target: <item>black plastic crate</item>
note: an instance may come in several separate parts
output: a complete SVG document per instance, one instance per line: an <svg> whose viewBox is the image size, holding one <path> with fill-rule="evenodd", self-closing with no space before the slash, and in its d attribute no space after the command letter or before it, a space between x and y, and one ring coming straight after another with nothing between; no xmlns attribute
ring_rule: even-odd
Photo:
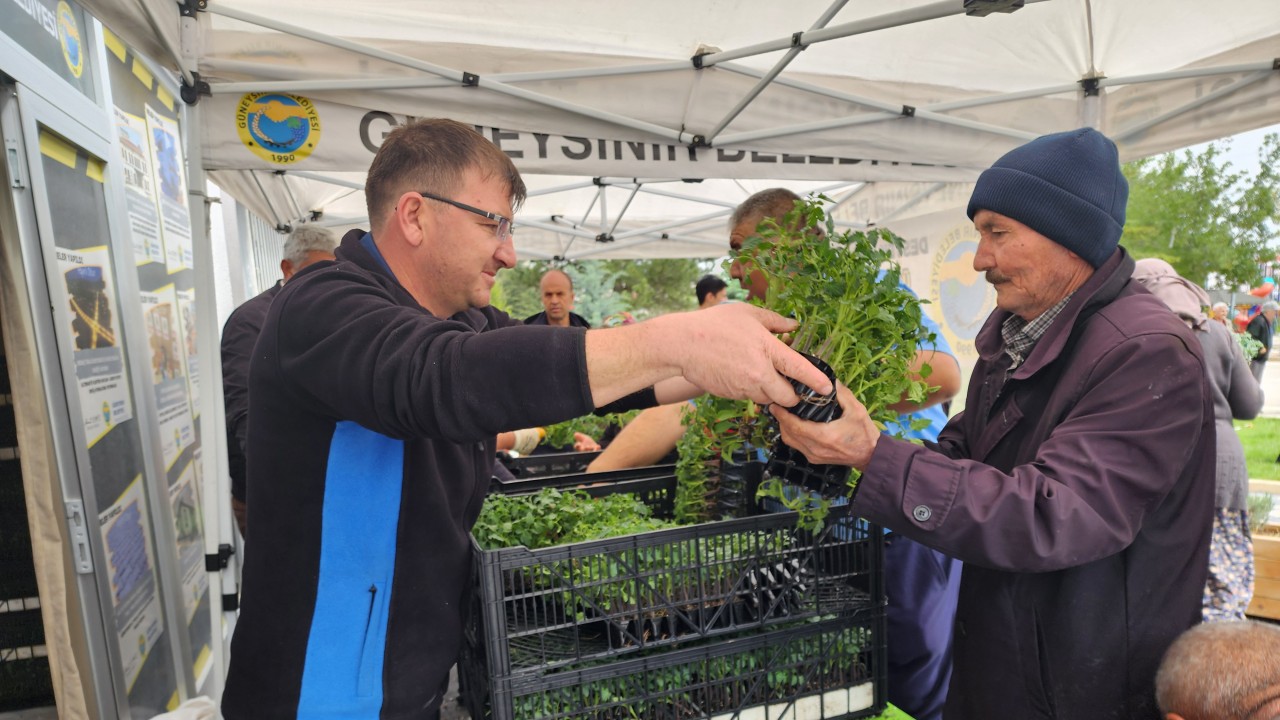
<svg viewBox="0 0 1280 720"><path fill-rule="evenodd" d="M492 677L465 651L460 667L466 692L464 699L473 720L501 720L689 720L705 718L720 720L827 720L874 716L886 707L885 628L883 607L868 607L848 615L798 623L733 639L704 641L696 645L537 676Z"/></svg>
<svg viewBox="0 0 1280 720"><path fill-rule="evenodd" d="M847 517L833 517L824 531L812 533L796 528L796 513L780 513L676 528L534 550L518 547L487 551L475 546L477 626L468 633L473 655L483 656L490 677L546 673L552 670L699 640L883 605L882 532L878 527ZM601 484L598 475L560 477L556 482L561 489L580 487L584 481L597 483L580 488L594 496L631 491L653 508L657 517L669 516L675 492L675 476L623 479Z"/></svg>
<svg viewBox="0 0 1280 720"><path fill-rule="evenodd" d="M515 457L503 453L499 455L500 460L515 477L524 478L580 473L599 455L600 451L578 452L546 453Z"/></svg>

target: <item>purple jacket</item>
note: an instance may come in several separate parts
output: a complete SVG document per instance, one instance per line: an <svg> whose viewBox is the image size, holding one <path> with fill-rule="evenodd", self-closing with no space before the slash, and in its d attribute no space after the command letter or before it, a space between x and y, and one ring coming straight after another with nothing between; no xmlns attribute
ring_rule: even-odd
<svg viewBox="0 0 1280 720"><path fill-rule="evenodd" d="M965 561L955 632L954 671L945 714L947 718L1157 718L1153 679L1163 652L1178 634L1198 621L1206 574L1214 494L1214 413L1200 346L1185 326L1160 301L1129 279L1135 263L1121 248L1085 283L1008 382L1000 328L1009 313L996 310L975 341L980 357L970 381L964 412L953 418L932 448L882 437L863 478L853 507L865 517Z"/></svg>

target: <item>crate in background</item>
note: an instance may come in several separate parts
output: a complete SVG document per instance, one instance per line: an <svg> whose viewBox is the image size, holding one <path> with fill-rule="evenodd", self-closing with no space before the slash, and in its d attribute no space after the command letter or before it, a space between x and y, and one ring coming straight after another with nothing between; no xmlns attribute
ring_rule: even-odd
<svg viewBox="0 0 1280 720"><path fill-rule="evenodd" d="M584 452L545 453L514 457L506 453L499 453L499 460L516 478L525 478L580 473L599 455L600 451Z"/></svg>

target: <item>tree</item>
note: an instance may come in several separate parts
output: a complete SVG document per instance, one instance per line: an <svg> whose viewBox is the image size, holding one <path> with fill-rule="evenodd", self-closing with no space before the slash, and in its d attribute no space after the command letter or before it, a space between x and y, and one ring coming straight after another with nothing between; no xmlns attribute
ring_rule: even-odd
<svg viewBox="0 0 1280 720"><path fill-rule="evenodd" d="M1258 284L1260 263L1276 255L1271 246L1280 217L1280 179L1273 168L1280 162L1280 135L1267 135L1260 150L1261 170L1255 175L1237 170L1221 157L1225 148L1213 142L1198 154L1188 150L1138 160L1124 165L1124 173L1130 184L1126 226L1121 242L1136 258L1157 257L1167 260L1183 276L1203 286L1214 272L1219 284L1228 287Z"/></svg>

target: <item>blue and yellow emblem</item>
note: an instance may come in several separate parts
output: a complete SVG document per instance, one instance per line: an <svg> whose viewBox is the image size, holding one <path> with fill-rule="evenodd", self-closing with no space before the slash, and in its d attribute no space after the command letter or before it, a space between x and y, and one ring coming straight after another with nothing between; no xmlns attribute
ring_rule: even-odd
<svg viewBox="0 0 1280 720"><path fill-rule="evenodd" d="M969 223L961 223L951 229L942 239L933 263L933 296L937 298L942 317L940 325L952 349L966 354L974 352L974 341L985 320L995 307L995 290L985 280L983 275L972 268L978 245L978 234Z"/></svg>
<svg viewBox="0 0 1280 720"><path fill-rule="evenodd" d="M276 93L251 93L243 96L237 106L236 119L239 137L246 147L257 156L274 164L287 165L303 160L313 152L320 139L321 125L314 104L305 97Z"/></svg>
<svg viewBox="0 0 1280 720"><path fill-rule="evenodd" d="M68 3L64 0L60 0L57 5L56 16L59 42L66 62L71 72L76 78L80 78L84 70L85 49L80 30L73 11Z"/></svg>

